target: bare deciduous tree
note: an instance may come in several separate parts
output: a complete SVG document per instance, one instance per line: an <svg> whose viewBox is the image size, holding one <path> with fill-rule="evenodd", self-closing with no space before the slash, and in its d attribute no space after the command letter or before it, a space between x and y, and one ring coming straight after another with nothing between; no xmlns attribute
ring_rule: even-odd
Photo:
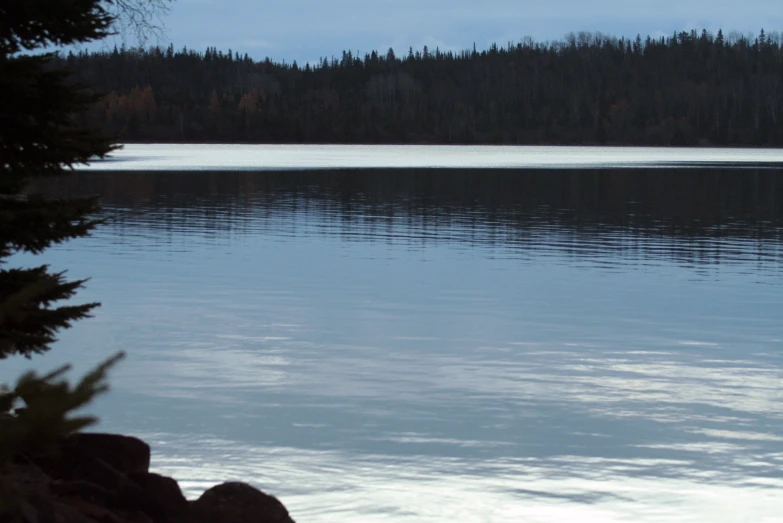
<svg viewBox="0 0 783 523"><path fill-rule="evenodd" d="M169 11L174 0L105 0L105 8L115 19L114 27L118 34L124 39L129 35L136 40L139 45L143 45L150 37L161 38L164 30L163 18Z"/></svg>

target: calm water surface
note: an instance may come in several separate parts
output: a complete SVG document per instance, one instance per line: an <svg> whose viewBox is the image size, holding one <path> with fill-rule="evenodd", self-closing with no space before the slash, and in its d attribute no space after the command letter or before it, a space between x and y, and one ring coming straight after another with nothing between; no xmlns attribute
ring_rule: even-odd
<svg viewBox="0 0 783 523"><path fill-rule="evenodd" d="M298 522L783 521L783 171L774 169L636 168L631 170L363 170L301 171L82 172L45 188L60 194L101 194L109 221L91 237L53 249L41 258L19 257L24 263L45 262L91 280L80 299L104 301L97 315L65 333L52 354L33 361L40 370L71 360L80 372L119 349L130 355L112 377L113 391L95 404L104 430L136 434L153 443L153 469L177 477L189 497L222 480L243 479L281 497ZM3 367L11 377L31 364L21 359Z"/></svg>

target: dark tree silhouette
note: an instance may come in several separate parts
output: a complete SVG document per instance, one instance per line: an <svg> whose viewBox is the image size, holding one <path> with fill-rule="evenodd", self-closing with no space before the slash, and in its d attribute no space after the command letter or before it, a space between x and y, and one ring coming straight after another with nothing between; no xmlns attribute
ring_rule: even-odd
<svg viewBox="0 0 783 523"><path fill-rule="evenodd" d="M694 145L783 145L779 122L783 119L783 54L779 35L761 32L757 38L692 31L678 33L666 38L615 38L589 33L571 34L561 41L538 43L530 39L503 47L494 44L484 51L443 52L439 49L409 50L406 57L373 52L360 57L350 51L306 66L253 60L246 55L209 48L203 53L185 49L116 49L110 52L69 54L61 61L108 96L85 117L84 123L113 133L123 141L420 143Z"/></svg>
<svg viewBox="0 0 783 523"><path fill-rule="evenodd" d="M73 78L72 74L60 68L53 54L23 54L47 47L81 43L102 38L109 33L115 20L108 8L128 9L134 3L114 0L7 0L0 5L0 360L13 355L29 356L48 350L58 331L87 316L99 304L59 305L74 295L84 282L65 279L65 274L53 272L46 265L32 268L8 268L9 256L21 251L38 253L55 244L86 235L98 223L93 217L99 210L97 198L51 199L27 192L29 182L44 177L58 176L69 172L72 166L106 154L115 148L110 139L100 132L84 128L77 116L98 101L99 97ZM13 463L94 422L94 417L72 414L106 389L105 373L122 355L118 355L99 366L73 387L62 378L67 366L41 377L32 372L22 376L14 389L0 388L0 521L25 521L37 519L34 502L27 500L17 484L7 480Z"/></svg>
<svg viewBox="0 0 783 523"><path fill-rule="evenodd" d="M12 2L5 10L4 34L0 43L0 193L2 208L0 219L0 263L7 264L6 259L16 251L40 252L53 244L86 235L96 222L88 217L99 211L96 199L52 200L22 193L27 183L35 177L62 175L74 164L87 162L90 158L107 154L113 147L106 137L96 132L85 130L74 120L73 115L84 110L99 99L79 84L72 82L68 72L51 68L52 55L19 56L18 51L48 44L66 44L99 38L105 35L112 20L97 2L53 2L46 0L24 0ZM52 307L53 303L70 298L83 282L66 280L63 274L50 272L46 266L36 268L0 270L0 358L13 354L29 355L47 350L56 331L87 315L98 304Z"/></svg>

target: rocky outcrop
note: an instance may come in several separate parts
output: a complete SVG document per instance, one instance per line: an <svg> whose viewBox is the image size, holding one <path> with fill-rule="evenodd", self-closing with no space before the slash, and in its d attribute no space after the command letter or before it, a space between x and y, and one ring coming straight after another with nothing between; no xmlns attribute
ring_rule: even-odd
<svg viewBox="0 0 783 523"><path fill-rule="evenodd" d="M293 523L286 508L278 499L244 483L236 482L228 482L211 488L204 492L200 498L191 504L191 516L193 523L235 523L244 522L267 523Z"/></svg>
<svg viewBox="0 0 783 523"><path fill-rule="evenodd" d="M150 446L136 438L111 434L81 433L71 435L45 452L21 457L0 472L3 487L0 491L5 499L0 499L0 519L23 523L294 523L284 505L276 498L244 483L228 482L208 489L198 500L187 501L175 479L149 472Z"/></svg>

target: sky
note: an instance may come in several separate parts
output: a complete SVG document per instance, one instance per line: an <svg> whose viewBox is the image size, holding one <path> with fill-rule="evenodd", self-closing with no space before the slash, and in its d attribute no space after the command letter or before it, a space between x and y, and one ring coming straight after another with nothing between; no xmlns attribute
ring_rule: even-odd
<svg viewBox="0 0 783 523"><path fill-rule="evenodd" d="M271 58L276 61L315 61L322 57L340 56L343 50L359 51L361 55L372 50L385 51L392 47L398 53L407 53L408 48L420 49L425 45L443 50L458 50L472 48L474 42L480 51L495 41L500 45L530 36L538 40L559 39L569 32L596 31L617 36L671 35L675 31L705 28L716 33L721 27L727 35L730 31L755 34L763 27L767 32L783 30L783 11L780 0L590 0L477 0L320 0L176 0L169 15L163 19L167 29L161 43L201 50L209 46L247 53L256 59Z"/></svg>

